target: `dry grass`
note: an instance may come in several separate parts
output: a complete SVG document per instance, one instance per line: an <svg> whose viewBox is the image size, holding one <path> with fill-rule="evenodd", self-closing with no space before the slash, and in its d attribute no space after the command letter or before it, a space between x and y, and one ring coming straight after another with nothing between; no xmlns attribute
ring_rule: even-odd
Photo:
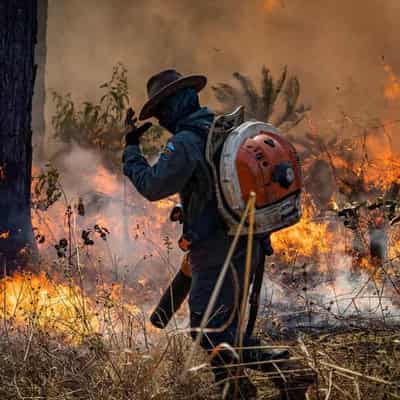
<svg viewBox="0 0 400 400"><path fill-rule="evenodd" d="M38 329L33 332L26 327L14 328L9 324L6 334L3 330L0 342L0 398L5 400L12 399L91 399L95 400L116 399L212 399L218 397L213 389L210 371L206 368L200 368L186 375L184 380L180 379L191 341L183 335L170 334L169 340L160 340L147 348L137 346L130 348L119 347L102 335L87 336L80 344L66 344L65 336L46 333ZM292 347L293 353L306 359L318 371L318 385L310 394L311 399L400 399L400 335L398 331L374 332L330 334L316 339L308 337ZM258 386L261 400L271 398L275 392L268 380L262 374L252 373L253 380ZM200 365L206 360L200 354L194 362Z"/></svg>
<svg viewBox="0 0 400 400"><path fill-rule="evenodd" d="M324 335L316 339L308 338L298 346L303 352L307 352L309 361L318 371L320 389L324 394L323 399L339 399L343 398L360 399L381 399L400 398L400 334L398 330L387 329L380 331L368 330Z"/></svg>
<svg viewBox="0 0 400 400"><path fill-rule="evenodd" d="M148 348L142 346L124 347L122 342L118 347L116 338L112 340L103 335L95 334L82 338L81 342L76 344L68 343L65 335L45 332L40 329L31 330L27 326L16 328L8 324L7 333L3 330L0 342L0 398L5 400L12 399L79 399L114 400L131 399L176 399L191 398L196 399L207 398L212 393L207 386L209 380L204 374L200 376L195 374L188 375L183 382L179 380L189 341L183 337L176 336L167 341L162 338L156 343L152 343ZM197 395L201 390L204 395Z"/></svg>

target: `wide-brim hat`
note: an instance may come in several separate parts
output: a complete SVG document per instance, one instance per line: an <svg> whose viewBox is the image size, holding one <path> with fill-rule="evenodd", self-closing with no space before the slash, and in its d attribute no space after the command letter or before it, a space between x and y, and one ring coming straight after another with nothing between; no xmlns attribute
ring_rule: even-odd
<svg viewBox="0 0 400 400"><path fill-rule="evenodd" d="M192 88L199 92L207 85L207 78L202 75L190 75L184 76L172 68L168 70L165 70L151 77L147 84L148 100L144 105L140 113L139 118L141 120L147 119L154 116L154 112L159 104L166 98L174 94L179 90L185 88Z"/></svg>

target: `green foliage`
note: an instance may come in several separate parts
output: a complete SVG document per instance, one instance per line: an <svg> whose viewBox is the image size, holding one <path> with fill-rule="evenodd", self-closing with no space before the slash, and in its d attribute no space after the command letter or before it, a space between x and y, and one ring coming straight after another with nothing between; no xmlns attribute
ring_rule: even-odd
<svg viewBox="0 0 400 400"><path fill-rule="evenodd" d="M48 209L52 205L62 196L62 191L59 182L60 175L57 169L49 164L47 164L45 170L41 172L38 176L33 177L32 182L32 207L39 210L44 211Z"/></svg>
<svg viewBox="0 0 400 400"><path fill-rule="evenodd" d="M98 102L85 101L79 109L74 101L70 93L63 95L55 91L52 92L55 108L55 112L52 121L56 137L64 143L70 145L74 142L84 148L93 149L100 152L108 167L119 170L122 150L124 146L124 137L126 133L125 116L130 102L127 75L127 70L123 64L119 63L113 69L112 76L110 80L100 85L103 93ZM146 154L150 155L160 150L159 140L162 135L162 128L154 125L146 134L143 147Z"/></svg>
<svg viewBox="0 0 400 400"><path fill-rule="evenodd" d="M55 135L64 142L69 143L73 141L83 146L89 146L93 144L102 145L109 141L107 134L112 132L117 134L123 132L123 121L125 112L129 103L127 76L127 70L121 63L114 67L111 80L99 86L105 91L98 104L86 101L81 109L77 109L72 99L71 94L61 95L53 90L53 98L56 108L56 112L52 119L52 123L55 130Z"/></svg>
<svg viewBox="0 0 400 400"><path fill-rule="evenodd" d="M222 82L212 87L217 100L223 105L223 111L231 110L240 105L245 105L246 118L252 118L264 121L272 121L277 127L286 124L290 127L296 126L304 117L306 112L311 108L299 104L300 88L300 84L296 76L292 76L288 77L286 66L277 80L275 80L267 68L263 65L262 70L261 88L259 92L250 79L246 76L238 72L233 73L233 77L239 82L239 88ZM277 104L282 103L280 107ZM283 109L278 111L279 108Z"/></svg>

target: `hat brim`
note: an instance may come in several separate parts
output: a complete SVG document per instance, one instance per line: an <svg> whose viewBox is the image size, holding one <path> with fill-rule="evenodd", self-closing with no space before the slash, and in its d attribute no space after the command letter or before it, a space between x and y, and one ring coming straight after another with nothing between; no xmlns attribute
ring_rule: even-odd
<svg viewBox="0 0 400 400"><path fill-rule="evenodd" d="M202 75L189 75L176 80L163 88L149 99L144 105L140 113L139 118L140 120L144 120L154 116L154 112L161 101L170 96L174 94L179 90L185 88L192 88L199 92L206 86L207 82L207 78Z"/></svg>

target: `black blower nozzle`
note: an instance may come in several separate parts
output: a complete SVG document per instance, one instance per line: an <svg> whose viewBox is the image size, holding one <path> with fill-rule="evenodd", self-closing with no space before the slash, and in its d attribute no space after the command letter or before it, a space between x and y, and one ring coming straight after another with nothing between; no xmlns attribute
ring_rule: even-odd
<svg viewBox="0 0 400 400"><path fill-rule="evenodd" d="M159 303L151 315L150 318L151 323L156 327L163 330L167 325L175 313L180 307L189 293L192 279L191 276L182 271L183 268L178 271L173 280L165 291L159 302Z"/></svg>

